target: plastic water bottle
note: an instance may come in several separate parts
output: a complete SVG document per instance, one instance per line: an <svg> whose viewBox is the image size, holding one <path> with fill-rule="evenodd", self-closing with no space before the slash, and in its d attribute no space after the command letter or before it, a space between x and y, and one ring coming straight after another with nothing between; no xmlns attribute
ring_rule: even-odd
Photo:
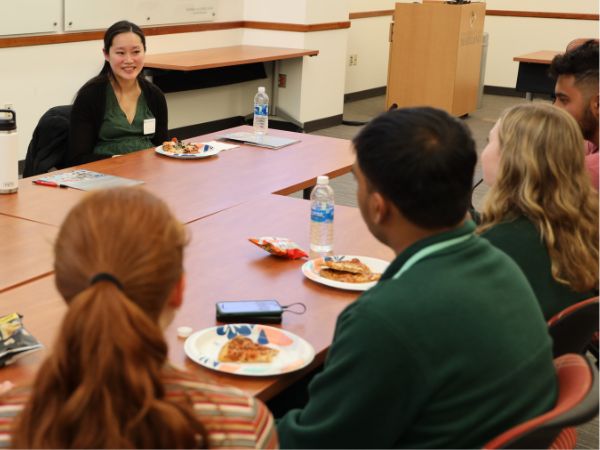
<svg viewBox="0 0 600 450"><path fill-rule="evenodd" d="M0 194L5 194L17 192L18 188L18 148L16 122L16 113L10 109L0 109Z"/></svg>
<svg viewBox="0 0 600 450"><path fill-rule="evenodd" d="M311 251L318 253L327 253L333 251L333 230L334 208L334 194L333 190L329 184L329 176L319 176L317 179L317 184L312 191L310 196L311 206L310 246Z"/></svg>
<svg viewBox="0 0 600 450"><path fill-rule="evenodd" d="M253 123L254 133L258 135L262 135L266 134L268 130L269 98L265 91L265 87L259 87L257 93L254 98L254 114Z"/></svg>

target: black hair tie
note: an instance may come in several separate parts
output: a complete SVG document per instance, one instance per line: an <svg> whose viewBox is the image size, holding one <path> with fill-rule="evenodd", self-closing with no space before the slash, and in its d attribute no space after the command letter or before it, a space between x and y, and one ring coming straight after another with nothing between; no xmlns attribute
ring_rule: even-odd
<svg viewBox="0 0 600 450"><path fill-rule="evenodd" d="M123 291L123 286L121 282L113 275L109 273L104 272L100 272L93 276L90 281L90 286L100 281L107 281L113 284L117 287L122 291Z"/></svg>

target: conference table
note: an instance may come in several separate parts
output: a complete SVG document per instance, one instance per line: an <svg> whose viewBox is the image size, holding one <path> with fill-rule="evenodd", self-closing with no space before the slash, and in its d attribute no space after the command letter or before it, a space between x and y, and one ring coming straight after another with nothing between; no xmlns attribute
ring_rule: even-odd
<svg viewBox="0 0 600 450"><path fill-rule="evenodd" d="M348 140L276 130L269 130L270 135L300 139L298 143L276 150L247 145L224 151L213 157L191 160L176 159L156 154L153 148L75 167L98 172L144 181L144 186L169 204L178 218L186 224L249 200L261 194L272 193L287 195L314 185L318 175L327 175L333 178L349 172L355 158ZM54 226L60 225L68 212L86 193L73 189L61 189L33 184L32 180L40 177L31 177L20 180L18 194L0 196L0 213ZM228 133L253 130L248 126L240 126L186 140L194 142L208 142ZM74 170L70 168L61 172Z"/></svg>
<svg viewBox="0 0 600 450"><path fill-rule="evenodd" d="M318 175L340 176L350 170L354 157L349 141L325 137L272 130L273 135L300 139L298 143L276 150L244 145L222 152L216 157L194 160L179 160L158 155L150 149L77 167L144 181L143 187L163 198L186 226L191 238L185 257L186 289L183 305L166 331L170 359L175 365L187 368L204 378L236 386L264 400L268 400L322 363L332 341L335 322L340 312L359 296L359 292L341 290L315 283L302 275L301 266L306 260L285 260L270 255L247 240L251 237L286 236L308 250L310 205L307 200L285 196L313 185ZM0 381L25 382L31 380L53 343L67 307L54 286L52 247L60 224L72 206L86 195L84 191L34 185L31 178L20 180L18 194L0 196L0 224L3 234L0 249L7 262L0 269L0 314L22 313L25 327L44 344L45 349L24 356L0 371ZM299 371L279 376L245 377L204 368L186 357L183 347L185 341L177 337L177 327L186 325L198 331L216 325L215 304L219 300L276 299L283 305L300 302L308 306L304 315L285 314L281 327L307 340L315 349L316 357L310 365ZM392 252L372 237L362 220L358 209L337 205L335 227L335 253L370 256L389 261L393 259ZM238 127L192 139L206 142L228 132L249 131L250 127Z"/></svg>
<svg viewBox="0 0 600 450"><path fill-rule="evenodd" d="M2 238L0 244L3 264L0 270L0 293L26 282L50 274L53 269L52 247L54 239L58 231L56 227L4 215L0 215L0 230L2 230Z"/></svg>
<svg viewBox="0 0 600 450"><path fill-rule="evenodd" d="M166 332L170 359L176 366L183 367L206 379L235 386L263 400L268 400L292 384L309 371L321 364L332 341L335 322L340 312L359 296L359 292L342 290L322 285L308 279L301 273L301 267L307 260L288 260L272 256L248 241L249 237L272 236L283 236L291 239L308 250L310 205L307 200L270 194L266 194L186 225L191 238L185 254L186 289L183 304ZM215 314L215 303L222 300L276 299L283 305L299 302L306 304L307 310L303 315L284 313L281 327L305 339L314 347L316 354L314 361L302 370L278 376L256 377L245 377L204 368L187 358L184 352L184 340L177 337L177 327L188 326L197 331L217 325ZM23 314L25 327L50 349L66 308L54 285L54 275L48 275L0 294L0 301L4 313L16 311ZM369 256L391 261L394 256L391 250L377 241L368 231L357 208L336 206L334 229L335 253ZM0 380L16 381L30 379L47 353L44 349L31 354L0 370Z"/></svg>
<svg viewBox="0 0 600 450"><path fill-rule="evenodd" d="M554 57L562 52L550 50L543 50L514 57L512 61L517 61L519 64L516 88L517 91L526 92L526 100L533 100L533 94L538 93L550 95L554 94L554 89L555 81L549 76L548 71L551 62Z"/></svg>

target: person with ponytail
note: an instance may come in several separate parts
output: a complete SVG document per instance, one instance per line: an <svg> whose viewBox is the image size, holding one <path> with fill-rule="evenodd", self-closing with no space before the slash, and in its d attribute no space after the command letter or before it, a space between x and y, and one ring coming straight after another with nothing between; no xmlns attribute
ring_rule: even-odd
<svg viewBox="0 0 600 450"><path fill-rule="evenodd" d="M182 302L184 285L183 253L187 240L185 229L173 216L163 201L141 188L118 188L91 193L71 210L61 227L55 245L55 278L57 289L69 305L51 353L40 368L32 387L16 387L1 396L2 424L0 428L0 446L23 448L271 448L277 447L277 437L272 416L264 404L238 390L209 383L174 367L167 362L168 349L162 331L171 321Z"/></svg>
<svg viewBox="0 0 600 450"><path fill-rule="evenodd" d="M583 146L583 137L577 122L566 112L549 104L529 103L515 106L505 112L490 132L489 141L481 156L484 180L490 187L481 215L478 232L514 259L526 276L536 295L546 320L572 304L596 295L598 287L599 251L598 195L591 184L585 164L585 155L580 150Z"/></svg>
<svg viewBox="0 0 600 450"><path fill-rule="evenodd" d="M78 92L72 108L68 149L64 161L68 167L139 150L162 144L168 138L168 112L165 97L158 87L145 79L142 74L146 49L146 40L143 32L136 24L126 21L119 21L105 31L103 52L105 61L100 74L87 82Z"/></svg>

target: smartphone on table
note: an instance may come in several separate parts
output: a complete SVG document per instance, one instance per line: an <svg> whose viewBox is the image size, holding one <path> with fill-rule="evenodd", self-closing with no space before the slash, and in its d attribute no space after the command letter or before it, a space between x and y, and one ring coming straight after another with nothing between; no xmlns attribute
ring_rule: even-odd
<svg viewBox="0 0 600 450"><path fill-rule="evenodd" d="M283 309L277 300L242 300L238 301L221 301L216 303L216 320L223 322L237 322L241 323L245 322L256 323L281 323Z"/></svg>

